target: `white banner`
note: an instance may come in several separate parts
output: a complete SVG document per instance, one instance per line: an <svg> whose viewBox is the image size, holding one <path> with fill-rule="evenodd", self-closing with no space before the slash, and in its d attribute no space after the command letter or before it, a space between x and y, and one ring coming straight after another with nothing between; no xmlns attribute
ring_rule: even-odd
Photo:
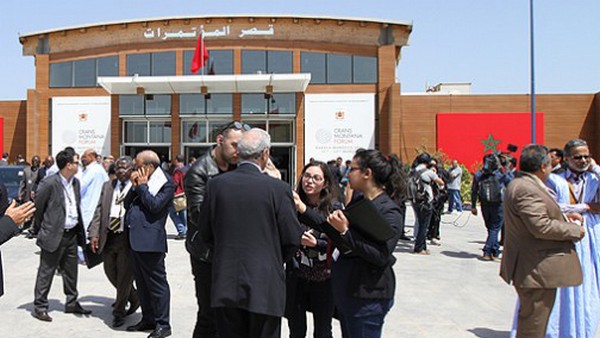
<svg viewBox="0 0 600 338"><path fill-rule="evenodd" d="M345 160L351 159L358 148L374 148L375 142L375 99L374 94L305 94L305 159L307 163L310 158L326 162L341 157Z"/></svg>
<svg viewBox="0 0 600 338"><path fill-rule="evenodd" d="M56 97L52 98L52 154L55 155L67 146L73 147L78 154L82 155L85 150L90 148L95 150L100 154L105 156L110 154L110 145L111 135L110 131L111 113L111 98L108 96L100 97Z"/></svg>

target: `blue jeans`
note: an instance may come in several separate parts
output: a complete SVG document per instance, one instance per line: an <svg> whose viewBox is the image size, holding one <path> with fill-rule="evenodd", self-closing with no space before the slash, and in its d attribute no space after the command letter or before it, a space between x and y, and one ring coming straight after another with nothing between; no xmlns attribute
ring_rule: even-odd
<svg viewBox="0 0 600 338"><path fill-rule="evenodd" d="M427 203L419 203L414 206L416 214L416 223L418 223L417 231L415 234L414 252L419 252L427 249L426 242L429 226L433 213L433 208L431 204Z"/></svg>
<svg viewBox="0 0 600 338"><path fill-rule="evenodd" d="M340 315L342 333L343 338L379 338L381 337L385 314L381 314L362 317L347 317L341 314Z"/></svg>
<svg viewBox="0 0 600 338"><path fill-rule="evenodd" d="M453 211L455 205L457 211L462 211L462 203L460 194L460 190L450 189L448 189L449 202L448 211L451 212Z"/></svg>
<svg viewBox="0 0 600 338"><path fill-rule="evenodd" d="M482 205L481 208L486 228L487 228L488 234L485 245L483 249L484 254L489 255L497 256L500 254L498 236L503 224L503 208L502 204L488 204L486 205Z"/></svg>
<svg viewBox="0 0 600 338"><path fill-rule="evenodd" d="M187 232L186 215L186 211L185 209L180 211L181 212L176 212L173 206L171 206L169 210L169 215L173 222L176 228L179 235L185 235Z"/></svg>

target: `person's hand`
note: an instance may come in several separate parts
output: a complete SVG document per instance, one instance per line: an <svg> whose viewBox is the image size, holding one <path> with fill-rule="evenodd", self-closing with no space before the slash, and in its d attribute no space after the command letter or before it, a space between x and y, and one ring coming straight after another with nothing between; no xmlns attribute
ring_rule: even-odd
<svg viewBox="0 0 600 338"><path fill-rule="evenodd" d="M588 206L588 211L592 213L600 214L600 203L596 202L592 202L587 204Z"/></svg>
<svg viewBox="0 0 600 338"><path fill-rule="evenodd" d="M139 176L139 172L138 171L134 171L131 173L130 180L132 183L133 188L134 187L137 187L139 185L138 180Z"/></svg>
<svg viewBox="0 0 600 338"><path fill-rule="evenodd" d="M17 207L16 202L17 201L13 200L5 212L5 216L7 216L11 218L15 224L21 224L27 220L33 215L36 210L34 203L30 201L18 206Z"/></svg>
<svg viewBox="0 0 600 338"><path fill-rule="evenodd" d="M301 239L301 243L303 246L310 247L315 247L317 244L317 240L314 236L310 231L305 231L307 232L304 232Z"/></svg>
<svg viewBox="0 0 600 338"><path fill-rule="evenodd" d="M341 233L345 233L348 229L349 225L349 222L344 214L341 210L335 210L334 212L330 214L327 218L327 222L333 226L337 231Z"/></svg>
<svg viewBox="0 0 600 338"><path fill-rule="evenodd" d="M577 213L570 213L566 214L566 217L570 222L579 224L580 226L583 222L583 217L581 214Z"/></svg>
<svg viewBox="0 0 600 338"><path fill-rule="evenodd" d="M580 235L579 238L582 239L585 235L585 227L581 226L579 228Z"/></svg>
<svg viewBox="0 0 600 338"><path fill-rule="evenodd" d="M597 165L596 161L591 157L590 158L590 166L588 167L588 171L592 171L593 172L594 167Z"/></svg>
<svg viewBox="0 0 600 338"><path fill-rule="evenodd" d="M304 213L306 210L306 204L303 202L302 201L299 195L296 191L293 191L293 198L296 210L301 214L305 214Z"/></svg>
<svg viewBox="0 0 600 338"><path fill-rule="evenodd" d="M476 206L472 206L471 211L471 213L475 216L479 215L478 214L478 212Z"/></svg>
<svg viewBox="0 0 600 338"><path fill-rule="evenodd" d="M90 238L90 247L93 253L96 253L98 249L99 245L99 237L97 236Z"/></svg>
<svg viewBox="0 0 600 338"><path fill-rule="evenodd" d="M145 184L147 184L149 179L148 170L144 165L143 167L139 168L138 171L139 176L137 178L138 185Z"/></svg>

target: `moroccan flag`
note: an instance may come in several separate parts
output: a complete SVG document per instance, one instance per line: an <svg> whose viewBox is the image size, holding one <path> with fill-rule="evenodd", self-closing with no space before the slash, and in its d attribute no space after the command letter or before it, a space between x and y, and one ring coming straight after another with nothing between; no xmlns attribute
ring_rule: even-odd
<svg viewBox="0 0 600 338"><path fill-rule="evenodd" d="M188 135L189 139L193 140L197 138L198 134L198 122L196 121L192 126L188 132Z"/></svg>
<svg viewBox="0 0 600 338"><path fill-rule="evenodd" d="M200 69L205 66L209 56L203 42L203 35L204 34L200 33L194 55L192 61L190 69L193 74L197 74Z"/></svg>
<svg viewBox="0 0 600 338"><path fill-rule="evenodd" d="M451 159L455 159L464 164L471 172L476 170L477 163L481 163L484 155L495 151L510 152L513 157L519 158L522 148L526 145L531 143L531 113L437 113L437 149L444 153ZM544 140L544 114L537 112L536 117L536 143L543 144ZM509 145L518 146L517 151L512 152L508 149Z"/></svg>

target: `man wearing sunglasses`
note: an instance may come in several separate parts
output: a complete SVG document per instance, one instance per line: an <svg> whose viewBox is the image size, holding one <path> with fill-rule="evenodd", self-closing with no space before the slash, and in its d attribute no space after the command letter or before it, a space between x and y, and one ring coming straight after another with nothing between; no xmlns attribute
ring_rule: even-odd
<svg viewBox="0 0 600 338"><path fill-rule="evenodd" d="M247 124L236 121L232 121L221 128L216 137L216 144L206 153L197 160L190 168L184 178L184 188L187 199L188 232L186 238L186 248L190 254L192 272L194 276L198 308L196 325L193 334L194 338L201 337L208 338L217 336L215 318L210 306L211 265L210 260L210 250L207 244L202 242L198 233L198 222L200 218L200 209L204 200L204 196L207 182L213 176L235 169L238 161L238 154L237 145L244 132L251 128Z"/></svg>
<svg viewBox="0 0 600 338"><path fill-rule="evenodd" d="M550 178L546 184L555 191L562 213L580 213L584 220L582 226L587 234L582 240L576 243L575 248L583 269L583 284L577 287L569 288L558 288L556 300L548 325L547 337L595 337L597 329L600 323L600 291L597 286L600 273L597 268L600 264L598 242L600 235L600 205L599 201L600 183L600 168L591 156L587 141L580 139L572 139L564 145L564 160L566 164L566 170Z"/></svg>

